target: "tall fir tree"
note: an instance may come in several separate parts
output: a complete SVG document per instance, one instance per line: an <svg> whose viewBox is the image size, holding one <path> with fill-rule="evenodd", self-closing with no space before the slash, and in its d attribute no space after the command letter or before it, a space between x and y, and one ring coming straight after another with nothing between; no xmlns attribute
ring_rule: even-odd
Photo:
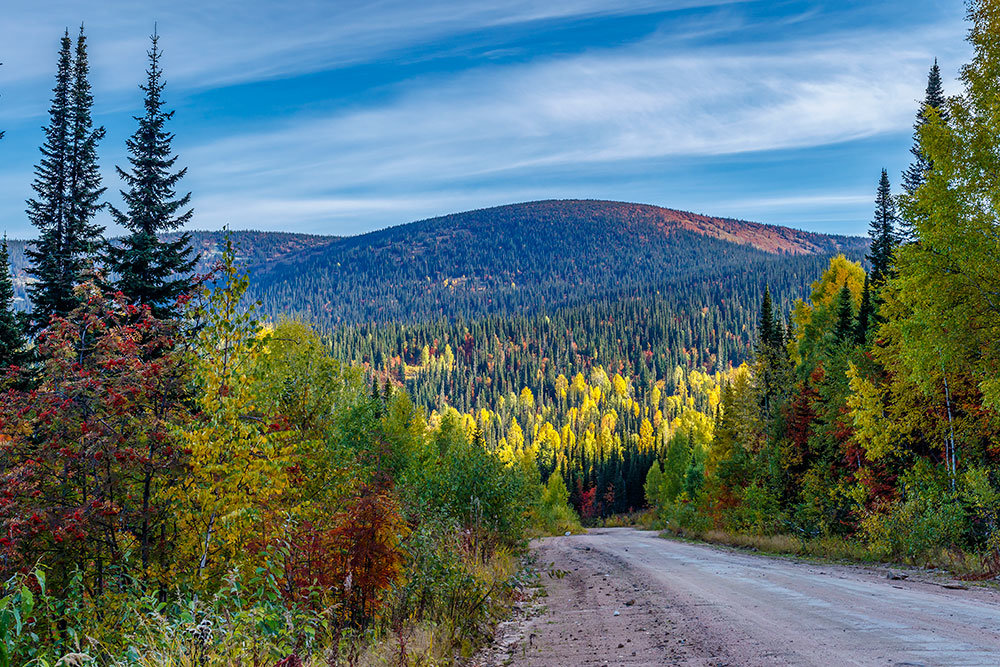
<svg viewBox="0 0 1000 667"><path fill-rule="evenodd" d="M914 141L910 151L914 159L903 174L902 186L905 193L912 196L920 186L926 182L928 173L934 165L921 147L920 132L933 114L946 124L950 118L938 63L936 59L930 70L924 99L919 108L914 126ZM909 220L904 218L900 224L899 235L901 241L910 242L915 241L915 232Z"/></svg>
<svg viewBox="0 0 1000 667"><path fill-rule="evenodd" d="M26 352L27 344L23 319L14 308L14 291L6 235L0 245L0 376L2 376L11 365L22 365L27 362L28 357Z"/></svg>
<svg viewBox="0 0 1000 667"><path fill-rule="evenodd" d="M898 243L896 228L897 220L896 204L891 192L887 171L883 168L877 190L875 215L870 225L871 246L870 253L867 257L871 263L871 285L877 292L892 275L893 254Z"/></svg>
<svg viewBox="0 0 1000 667"><path fill-rule="evenodd" d="M37 280L28 288L32 303L32 326L37 329L45 326L51 316L65 314L74 308L73 283L66 283L66 274L63 269L66 249L65 244L67 224L67 166L69 161L72 114L71 94L73 74L72 43L67 29L61 40L55 86L49 112L49 124L44 129L45 141L40 150L43 156L35 169L35 176L32 187L36 195L27 202L28 218L38 231L39 238L31 243L26 252L31 264L29 271Z"/></svg>
<svg viewBox="0 0 1000 667"><path fill-rule="evenodd" d="M93 263L102 247L104 227L94 222L94 217L103 206L101 199L106 190L101 183L101 177L97 159L97 144L106 136L104 127L94 128L92 120L93 98L89 81L89 67L86 38L81 25L76 45L74 64L74 76L71 94L72 107L70 141L70 157L67 176L68 197L67 204L66 262L63 268L67 275L67 280L78 281L83 274L92 268Z"/></svg>
<svg viewBox="0 0 1000 667"><path fill-rule="evenodd" d="M910 150L913 157L913 161L904 173L902 185L905 192L912 195L926 180L927 173L933 165L920 147L919 134L920 129L928 121L928 111L934 111L944 122L948 121L948 114L939 65L936 59L930 70L924 99L919 108L914 126L914 144Z"/></svg>
<svg viewBox="0 0 1000 667"><path fill-rule="evenodd" d="M100 199L104 192L97 162L97 145L104 135L104 128L93 128L92 115L93 99L88 78L89 68L85 33L81 26L74 53L68 29L61 40L57 78L41 161L36 168L33 188L37 196L28 201L28 217L39 231L39 237L26 252L32 264L30 271L38 280L30 288L32 303L32 325L36 330L44 327L52 316L65 316L79 304L74 288L82 281L100 246L103 228L92 221L101 206Z"/></svg>
<svg viewBox="0 0 1000 667"><path fill-rule="evenodd" d="M853 297L846 281L843 286L838 295L836 303L836 318L834 332L835 338L839 341L845 341L851 339L856 330L856 326L852 301Z"/></svg>
<svg viewBox="0 0 1000 667"><path fill-rule="evenodd" d="M874 302L872 301L869 277L866 275L863 287L862 298L858 312L857 321L855 329L855 342L860 345L866 345L869 333L872 329L875 316Z"/></svg>
<svg viewBox="0 0 1000 667"><path fill-rule="evenodd" d="M135 132L127 141L130 171L118 167L117 172L128 189L121 192L125 205L124 211L111 206L112 217L130 233L118 243L109 247L106 259L108 268L119 276L115 285L131 302L149 306L157 318L175 317L175 299L190 289L192 284L191 272L196 262L191 256L190 235L185 232L173 241L159 240L158 234L179 229L192 218L193 210L188 207L192 194L177 195L176 186L186 173L186 167L172 172L178 156L172 154L171 142L175 136L164 128L175 112L163 110L162 92L164 88L160 63L162 53L158 46L158 34L151 35L152 47L147 53L149 60L146 83L139 87L145 94L145 114L134 118L140 124Z"/></svg>
<svg viewBox="0 0 1000 667"><path fill-rule="evenodd" d="M774 312L773 303L769 290L769 286L766 286L762 302L760 315L758 325L758 353L762 353L766 349L774 349L780 346L783 341L783 327Z"/></svg>
<svg viewBox="0 0 1000 667"><path fill-rule="evenodd" d="M775 313L769 289L766 285L758 323L758 340L756 360L758 372L760 402L763 416L767 418L780 403L787 392L788 373L790 369L790 361L785 344L785 330L780 318Z"/></svg>

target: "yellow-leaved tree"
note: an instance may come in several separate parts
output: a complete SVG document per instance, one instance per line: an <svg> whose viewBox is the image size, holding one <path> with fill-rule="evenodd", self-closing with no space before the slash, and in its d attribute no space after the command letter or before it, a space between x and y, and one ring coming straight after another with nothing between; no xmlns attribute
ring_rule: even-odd
<svg viewBox="0 0 1000 667"><path fill-rule="evenodd" d="M291 444L256 406L252 378L255 365L266 352L269 336L255 315L255 306L243 303L248 284L247 275L239 273L232 244L228 238L215 286L205 291L203 304L196 313L201 320L195 347L194 372L197 384L195 420L182 435L189 453L189 472L183 483L170 491L179 510L180 569L201 582L216 582L238 555L246 554L246 545L261 539L263 530L262 511L280 498L288 486Z"/></svg>

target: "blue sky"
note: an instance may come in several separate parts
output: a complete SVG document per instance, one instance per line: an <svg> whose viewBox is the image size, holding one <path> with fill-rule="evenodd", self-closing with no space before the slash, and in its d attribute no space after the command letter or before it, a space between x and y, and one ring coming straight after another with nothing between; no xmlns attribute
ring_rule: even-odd
<svg viewBox="0 0 1000 667"><path fill-rule="evenodd" d="M455 211L543 198L595 198L633 201L832 233L866 233L879 171L888 167L894 185L908 162L911 127L932 59L939 57L949 94L958 92L954 78L969 54L961 0L806 1L620 0L528 0L329 2L244 0L96 1L6 0L0 31L0 155L0 226L13 238L32 234L23 212L44 123L61 31L85 23L90 43L97 121L108 129L99 154L111 201L118 202L114 164L125 164L124 141L133 129L149 34L156 20L165 54L168 106L177 110L172 126L196 211L192 228L262 229L346 235Z"/></svg>

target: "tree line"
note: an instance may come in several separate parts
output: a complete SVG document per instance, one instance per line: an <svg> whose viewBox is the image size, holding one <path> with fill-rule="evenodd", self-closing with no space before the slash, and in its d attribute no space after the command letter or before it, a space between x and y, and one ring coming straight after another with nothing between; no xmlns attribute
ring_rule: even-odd
<svg viewBox="0 0 1000 667"><path fill-rule="evenodd" d="M472 417L489 448L506 454L532 452L543 480L558 470L575 509L587 519L644 508L643 483L652 461L676 439L707 446L720 383L737 367L753 358L755 329L761 301L757 291L767 282L775 288L776 300L789 310L795 297L808 289L808 276L830 261L824 256L803 256L779 261L714 279L694 280L673 289L527 315L496 315L451 321L341 325L325 336L333 356L366 366L375 376L402 386L417 404L442 413L451 409ZM699 419L696 435L689 432L694 418Z"/></svg>
<svg viewBox="0 0 1000 667"><path fill-rule="evenodd" d="M997 219L998 115L1000 92L995 3L970 3L972 61L961 69L962 94L945 96L938 64L933 65L914 128L913 162L903 175L901 195L893 196L887 171L880 172L871 231L870 269L837 257L791 314L791 335L783 337L771 309L761 309L755 357L744 373L725 383L702 478L695 484L679 487L686 474L662 462L650 469L645 492L661 520L679 532L702 534L714 530L770 535L786 532L803 538L844 539L870 557L942 565L992 577L1000 570L1000 454L997 368L1000 325Z"/></svg>

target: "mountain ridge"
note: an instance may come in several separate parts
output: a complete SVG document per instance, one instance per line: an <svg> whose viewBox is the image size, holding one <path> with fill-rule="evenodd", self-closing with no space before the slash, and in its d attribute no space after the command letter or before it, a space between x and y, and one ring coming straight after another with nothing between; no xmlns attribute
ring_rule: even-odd
<svg viewBox="0 0 1000 667"><path fill-rule="evenodd" d="M335 241L340 237L284 232L275 232L251 230L215 231L189 230L193 250L200 255L194 271L198 273L208 273L222 253L227 232L233 241L238 258L244 266L256 266L311 247ZM21 239L7 239L15 293L15 305L21 309L27 306L26 286L31 279L27 272L28 262L25 251L28 241ZM183 232L174 232L160 236L164 239L175 239ZM118 237L108 239L113 243Z"/></svg>
<svg viewBox="0 0 1000 667"><path fill-rule="evenodd" d="M261 300L270 316L293 315L324 325L346 322L408 320L496 313L522 313L674 287L683 281L699 280L797 257L826 256L842 252L859 259L868 242L864 237L836 236L637 203L579 199L550 199L483 208L420 220L346 237L255 231L230 231L240 262L251 271L251 296ZM207 272L221 252L226 232L192 231L192 244L201 257L196 271ZM10 241L17 299L24 305L26 281L24 241Z"/></svg>
<svg viewBox="0 0 1000 667"><path fill-rule="evenodd" d="M255 293L273 316L288 312L319 322L406 320L499 312L516 313L571 304L595 298L611 298L725 272L791 257L826 256L842 252L859 257L868 244L865 238L827 235L652 206L600 200L544 200L474 210L412 222L341 239L285 256L255 270Z"/></svg>
<svg viewBox="0 0 1000 667"><path fill-rule="evenodd" d="M685 229L724 240L752 245L764 251L802 254L824 250L821 239L837 239L849 246L854 246L856 241L867 243L865 237L827 234L790 227L699 213L644 203L596 199L545 199L486 207L442 215L383 228L357 235L341 238L354 239L402 228L492 211L523 209L547 206L589 206L620 211L629 209L645 212L649 216L657 218L663 231L668 232L674 229Z"/></svg>

